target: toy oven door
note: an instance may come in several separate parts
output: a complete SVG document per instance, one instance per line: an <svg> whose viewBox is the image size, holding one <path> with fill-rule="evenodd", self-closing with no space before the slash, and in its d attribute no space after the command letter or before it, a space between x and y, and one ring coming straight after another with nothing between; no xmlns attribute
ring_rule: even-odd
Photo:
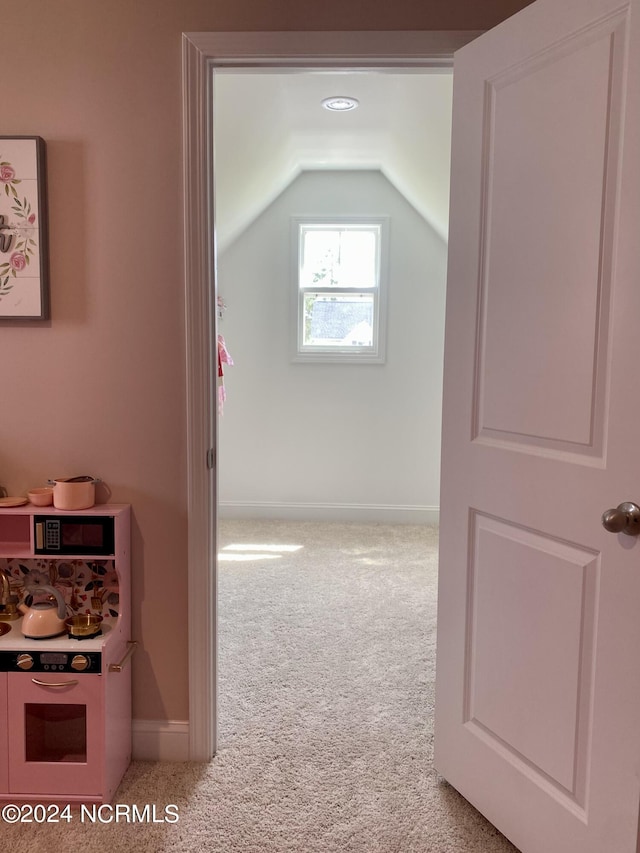
<svg viewBox="0 0 640 853"><path fill-rule="evenodd" d="M25 795L45 794L54 791L58 794L77 794L80 790L88 796L98 794L102 791L104 760L104 746L102 737L104 708L103 693L103 678L99 675L10 673L8 675L8 781L10 794Z"/></svg>

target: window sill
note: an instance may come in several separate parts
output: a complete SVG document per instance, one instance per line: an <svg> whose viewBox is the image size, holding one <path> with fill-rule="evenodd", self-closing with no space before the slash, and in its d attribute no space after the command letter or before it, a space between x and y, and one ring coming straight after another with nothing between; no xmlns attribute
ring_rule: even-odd
<svg viewBox="0 0 640 853"><path fill-rule="evenodd" d="M381 354L370 353L326 352L309 352L307 353L296 353L292 359L292 363L305 363L328 364L334 363L355 365L374 364L385 364L386 360L385 356Z"/></svg>

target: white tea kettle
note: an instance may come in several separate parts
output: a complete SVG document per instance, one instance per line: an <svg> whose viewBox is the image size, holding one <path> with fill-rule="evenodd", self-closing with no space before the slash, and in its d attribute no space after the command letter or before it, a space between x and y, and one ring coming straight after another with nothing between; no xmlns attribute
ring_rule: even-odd
<svg viewBox="0 0 640 853"><path fill-rule="evenodd" d="M67 613L65 603L59 591L51 586L40 586L35 593L28 596L32 598L34 594L46 593L55 597L56 603L49 600L40 601L33 603L29 606L23 603L18 605L18 609L24 614L21 627L22 633L26 638L39 639L54 637L66 632L65 618Z"/></svg>

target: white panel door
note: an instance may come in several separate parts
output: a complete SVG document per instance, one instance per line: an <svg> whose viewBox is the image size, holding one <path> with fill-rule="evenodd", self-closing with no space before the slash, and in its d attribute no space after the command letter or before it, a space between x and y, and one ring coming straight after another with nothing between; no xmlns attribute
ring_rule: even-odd
<svg viewBox="0 0 640 853"><path fill-rule="evenodd" d="M634 536L606 532L600 523L603 511L624 501L640 502L640 456L636 434L640 421L640 0L540 0L455 54L451 216L445 361L435 759L437 770L525 853L637 853L640 798L640 541Z"/></svg>

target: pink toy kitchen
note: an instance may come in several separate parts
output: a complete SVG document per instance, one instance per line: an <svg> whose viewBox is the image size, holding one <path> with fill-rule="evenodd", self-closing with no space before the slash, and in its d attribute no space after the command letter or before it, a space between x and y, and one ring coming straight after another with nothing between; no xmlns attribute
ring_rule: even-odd
<svg viewBox="0 0 640 853"><path fill-rule="evenodd" d="M100 504L73 510L47 505L3 498L0 507L0 801L21 802L110 803L131 759L131 657L137 645L131 641L130 554L130 506L123 504Z"/></svg>

